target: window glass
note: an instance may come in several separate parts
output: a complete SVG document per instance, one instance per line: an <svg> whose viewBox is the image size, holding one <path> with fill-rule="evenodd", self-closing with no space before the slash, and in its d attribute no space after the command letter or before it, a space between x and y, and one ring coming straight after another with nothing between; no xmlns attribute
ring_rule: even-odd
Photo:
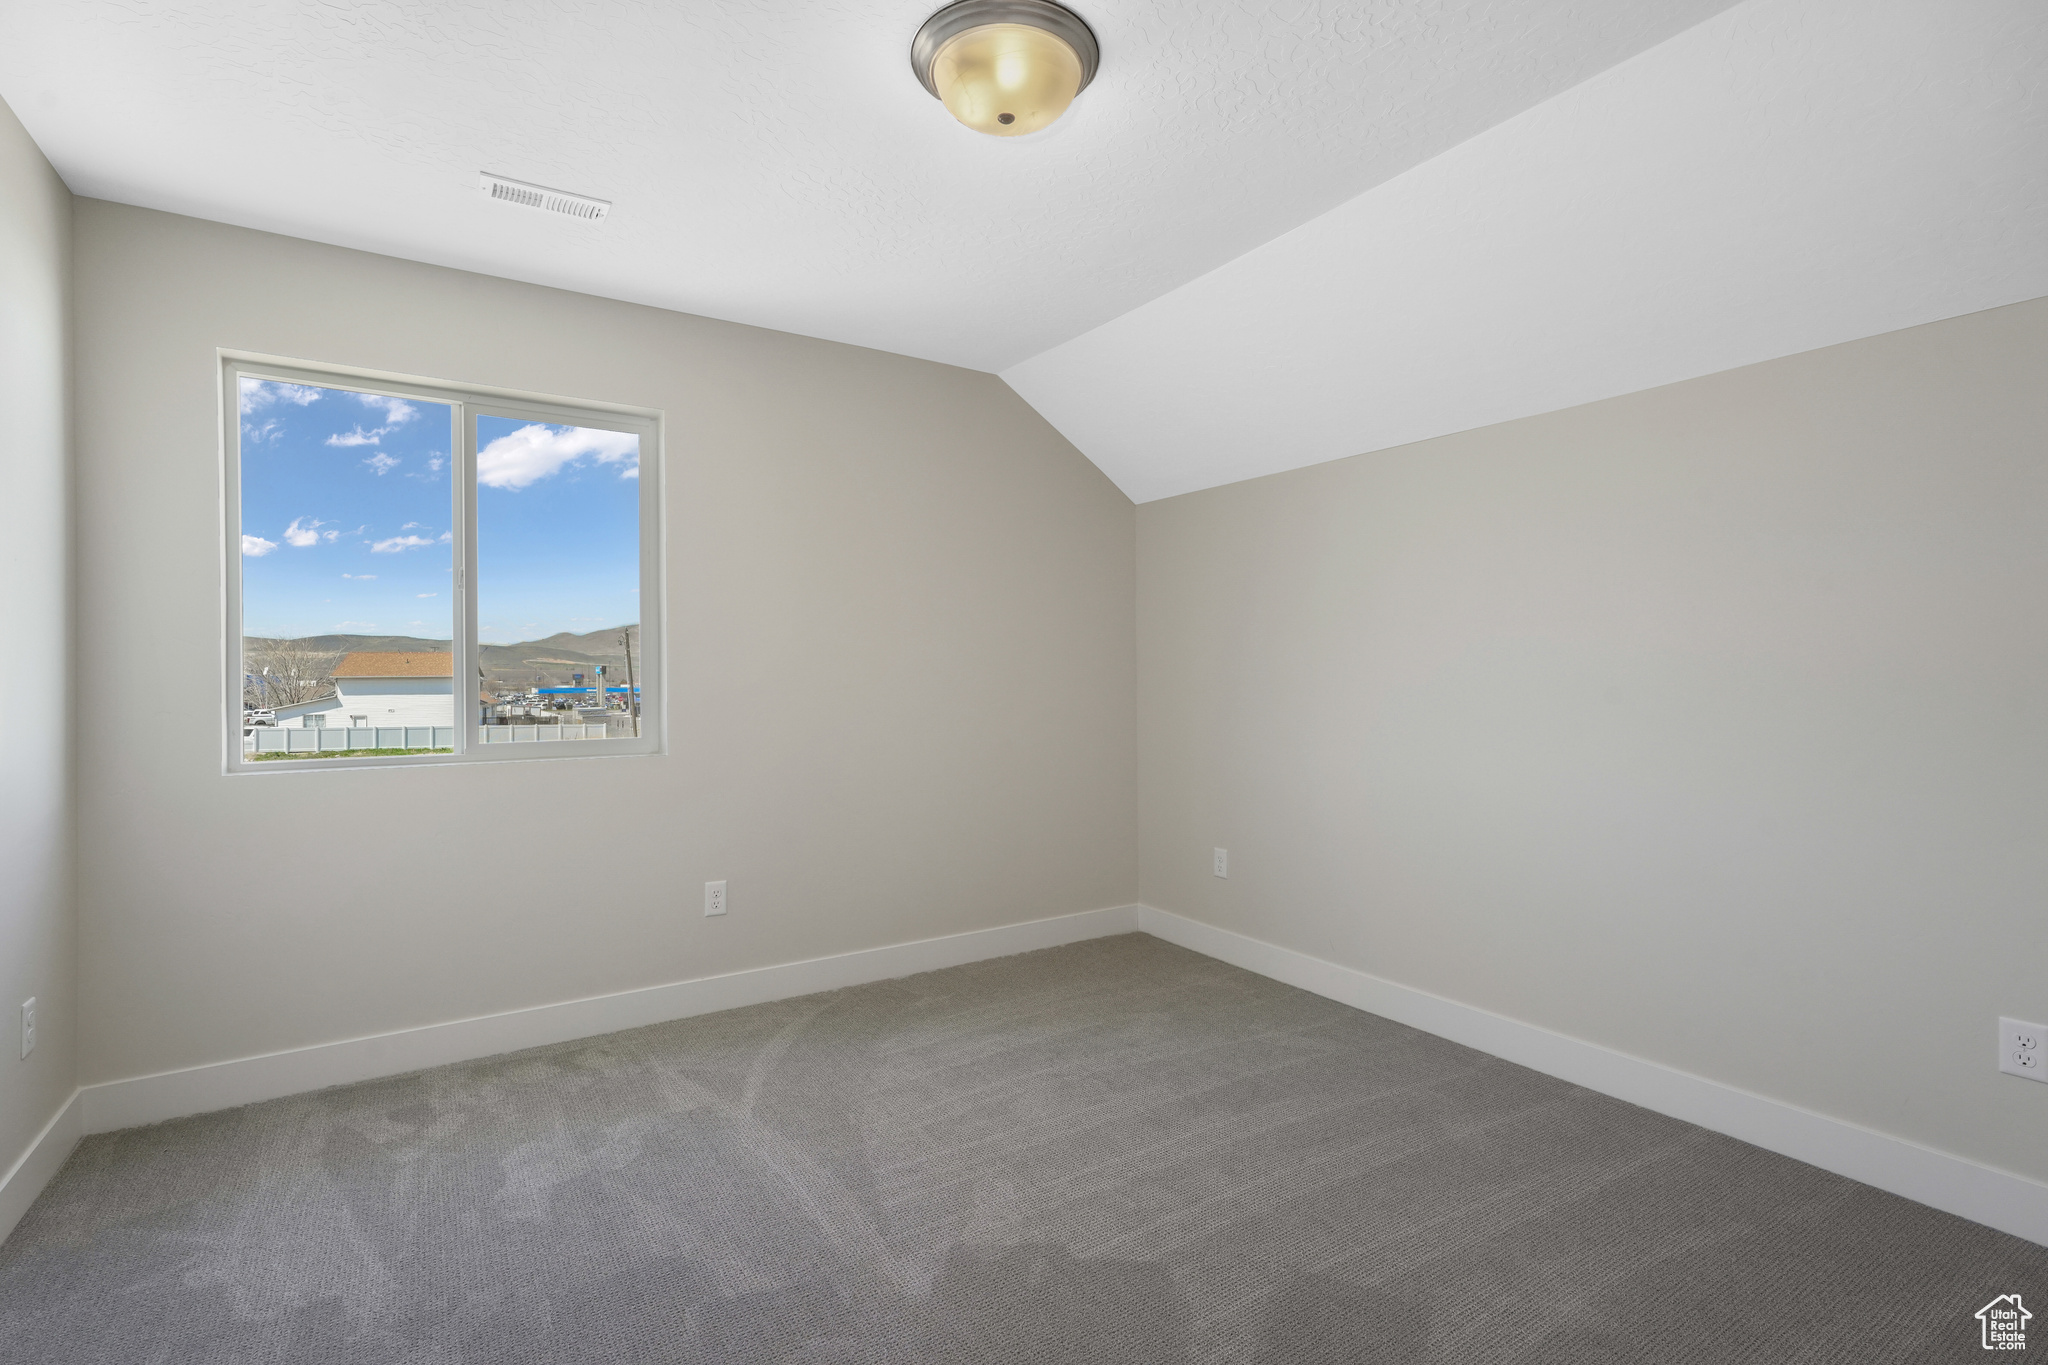
<svg viewBox="0 0 2048 1365"><path fill-rule="evenodd" d="M361 376L308 363L223 358L224 393L235 419L228 429L227 730L227 771L278 771L278 764L412 764L660 752L660 548L642 521L658 498L660 415L554 399L494 396L433 381Z"/></svg>
<svg viewBox="0 0 2048 1365"><path fill-rule="evenodd" d="M582 740L639 736L639 696L645 665L640 646L640 438L635 433L478 414L476 422L476 599L481 737L484 743L536 738L531 726L553 726L538 737Z"/></svg>
<svg viewBox="0 0 2048 1365"><path fill-rule="evenodd" d="M241 668L247 757L275 749L279 758L293 756L279 735L251 733L258 711L299 710L302 728L328 728L324 699L339 713L351 703L366 714L381 712L384 692L403 693L410 708L406 722L429 732L419 744L401 737L399 747L446 750L455 717L450 668L454 613L450 406L420 399L240 375L236 385L239 413ZM405 668L379 666L379 660L410 659Z"/></svg>

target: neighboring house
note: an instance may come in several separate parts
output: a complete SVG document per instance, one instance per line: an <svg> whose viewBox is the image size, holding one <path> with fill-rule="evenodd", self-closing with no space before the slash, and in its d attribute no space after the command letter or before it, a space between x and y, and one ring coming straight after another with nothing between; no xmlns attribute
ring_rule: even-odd
<svg viewBox="0 0 2048 1365"><path fill-rule="evenodd" d="M332 697L277 710L279 726L329 727L402 726L451 726L456 722L452 702L452 654L446 653L353 652L344 656L331 675L337 692Z"/></svg>
<svg viewBox="0 0 2048 1365"><path fill-rule="evenodd" d="M331 693L319 698L286 706L272 708L274 717L273 724L279 727L302 725L304 716L310 713L321 713L334 709L337 698Z"/></svg>

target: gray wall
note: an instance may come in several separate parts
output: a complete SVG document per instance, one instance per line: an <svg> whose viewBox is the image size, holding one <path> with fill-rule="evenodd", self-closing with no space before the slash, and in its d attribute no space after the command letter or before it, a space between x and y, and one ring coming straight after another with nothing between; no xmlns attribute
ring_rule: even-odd
<svg viewBox="0 0 2048 1365"><path fill-rule="evenodd" d="M73 1086L77 1010L71 840L72 783L71 502L68 448L71 195L5 105L0 103L0 408L8 426L0 447L0 635L9 656L0 674L0 873L0 1176L4 1176L67 1099ZM31 1058L20 1060L19 1005L31 995L38 1000L38 1044Z"/></svg>
<svg viewBox="0 0 2048 1365"><path fill-rule="evenodd" d="M1994 1072L1994 1016L2048 1017L2048 949L2037 935L2048 803L2048 300L1958 319L1511 424L1137 508L991 376L98 202L77 202L78 696L84 712L185 721L219 707L217 346L666 409L672 754L662 757L222 778L211 732L183 723L150 748L79 730L81 1080L101 1081L545 1002L1143 899L1407 984L2036 1178L2048 1177L2048 1089ZM56 587L9 598L11 638L64 659L63 192L11 124L5 134L8 393L44 438L9 447L12 580ZM63 750L55 729L9 731L5 972L6 1006L46 989L44 1046L28 1069L2 1055L5 1138L17 1152L70 1085ZM346 877L278 876L247 855L347 828L378 856ZM568 795L609 812L610 840L536 838L521 812L562 809ZM733 914L702 920L700 882L731 878ZM1233 850L1229 881L1207 875L1214 844Z"/></svg>
<svg viewBox="0 0 2048 1365"><path fill-rule="evenodd" d="M77 206L82 685L84 712L183 722L147 748L81 733L83 1080L90 1083L600 993L1130 902L1135 897L1134 508L1104 477L992 375L83 199ZM218 346L662 409L670 419L667 479L670 745L667 756L222 777L217 733L188 722L220 712ZM345 829L368 856L344 875L280 874L251 852L328 839ZM704 920L701 883L730 879L730 915ZM534 833L535 812L564 819L559 839Z"/></svg>
<svg viewBox="0 0 2048 1365"><path fill-rule="evenodd" d="M1995 1017L2048 1018L2048 836L2048 299L1865 340L1536 418L1142 506L1138 511L1141 893L1146 902L1480 1007L2035 1178L2048 1177L2048 1087L1995 1072ZM1230 879L1209 875L1215 845L1231 849Z"/></svg>

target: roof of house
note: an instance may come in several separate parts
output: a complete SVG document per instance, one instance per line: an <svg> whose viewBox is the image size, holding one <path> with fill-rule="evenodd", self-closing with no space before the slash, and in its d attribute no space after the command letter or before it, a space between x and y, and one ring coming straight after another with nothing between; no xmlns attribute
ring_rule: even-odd
<svg viewBox="0 0 2048 1365"><path fill-rule="evenodd" d="M328 691L321 696L294 703L283 703L267 708L280 717L295 717L310 711L330 709L338 702L338 696L334 691Z"/></svg>
<svg viewBox="0 0 2048 1365"><path fill-rule="evenodd" d="M407 677L452 678L452 653L353 652L346 655L333 671L332 676L338 678L361 677Z"/></svg>

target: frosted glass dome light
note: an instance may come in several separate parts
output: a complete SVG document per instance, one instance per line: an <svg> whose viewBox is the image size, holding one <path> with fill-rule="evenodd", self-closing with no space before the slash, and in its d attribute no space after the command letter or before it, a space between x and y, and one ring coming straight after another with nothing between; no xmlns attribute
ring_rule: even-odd
<svg viewBox="0 0 2048 1365"><path fill-rule="evenodd" d="M996 136L1015 136L1043 129L1057 119L1095 74L1100 54L1092 32L1075 14L1048 0L961 0L928 18L912 42L912 64L921 83L965 126Z"/></svg>

